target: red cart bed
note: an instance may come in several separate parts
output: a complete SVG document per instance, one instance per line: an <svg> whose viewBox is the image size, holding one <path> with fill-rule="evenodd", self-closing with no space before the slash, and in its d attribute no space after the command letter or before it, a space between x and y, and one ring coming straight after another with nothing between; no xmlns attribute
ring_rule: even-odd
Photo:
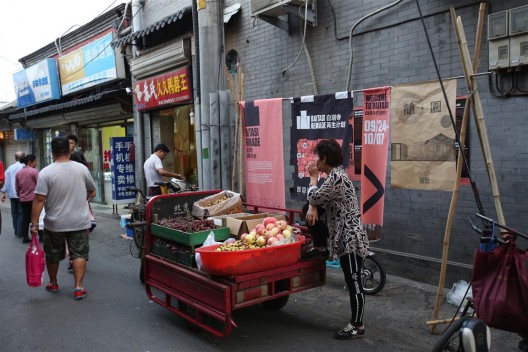
<svg viewBox="0 0 528 352"><path fill-rule="evenodd" d="M148 297L155 302L205 330L220 337L227 336L236 325L232 314L234 310L260 303L271 309L280 309L286 304L290 294L324 285L326 278L326 266L324 260L312 260L300 261L292 265L271 270L229 277L212 277L196 268L177 263L152 253L150 249L155 239L147 225L144 264L145 287ZM196 200L221 191L203 191L201 192L189 192L155 197L147 204L147 220L149 224L154 210L160 219L172 216L174 209L186 208ZM291 210L283 210L290 213L289 218L292 222ZM170 215L162 213L170 211Z"/></svg>

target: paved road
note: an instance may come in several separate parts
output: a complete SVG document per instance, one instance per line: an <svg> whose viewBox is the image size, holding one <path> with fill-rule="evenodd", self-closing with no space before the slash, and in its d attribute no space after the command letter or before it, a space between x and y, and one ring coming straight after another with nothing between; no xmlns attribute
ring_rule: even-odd
<svg viewBox="0 0 528 352"><path fill-rule="evenodd" d="M117 219L110 215L111 210L101 208L96 211L98 226L91 236L91 255L85 280L88 297L81 301L74 301L72 295L73 278L63 264L59 271L60 293L49 293L43 287L28 288L25 281L24 255L27 247L13 233L8 205L0 205L4 222L0 243L0 352L39 351L117 351L294 351L428 351L439 336L429 334L424 323L431 318L436 292L435 287L391 276L384 290L376 296L367 296L365 319L368 334L365 338L352 341L338 341L332 338L333 332L347 321L349 311L347 293L339 270L329 268L326 286L292 295L287 305L279 312L268 311L259 305L236 311L234 317L238 325L228 337L222 339L190 327L176 315L149 301L138 278L138 261L129 255L129 240L119 237L123 232ZM514 334L493 330L494 351L517 351L518 337ZM443 305L440 314L446 318L455 310L451 305ZM102 210L107 214L97 213Z"/></svg>

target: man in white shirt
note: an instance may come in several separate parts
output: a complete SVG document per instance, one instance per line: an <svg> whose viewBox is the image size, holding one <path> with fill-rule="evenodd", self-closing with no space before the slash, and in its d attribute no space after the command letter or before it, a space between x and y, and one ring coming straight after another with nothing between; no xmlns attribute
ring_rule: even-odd
<svg viewBox="0 0 528 352"><path fill-rule="evenodd" d="M5 172L5 181L4 185L1 190L3 194L0 201L5 202L6 198L9 197L11 204L11 211L12 219L13 223L14 233L17 237L22 237L26 239L28 234L22 234L22 210L17 192L16 191L16 175L18 172L24 165L21 160L25 155L25 153L19 151L15 153L15 158L16 162L7 168ZM30 242L26 240L23 242L25 243Z"/></svg>
<svg viewBox="0 0 528 352"><path fill-rule="evenodd" d="M162 194L160 187L155 184L157 182L164 182L163 177L173 177L177 178L182 179L182 175L166 170L163 166L162 161L165 157L170 151L168 147L164 144L158 144L154 149L154 153L145 161L144 166L144 172L147 183L147 190L148 198L158 195Z"/></svg>

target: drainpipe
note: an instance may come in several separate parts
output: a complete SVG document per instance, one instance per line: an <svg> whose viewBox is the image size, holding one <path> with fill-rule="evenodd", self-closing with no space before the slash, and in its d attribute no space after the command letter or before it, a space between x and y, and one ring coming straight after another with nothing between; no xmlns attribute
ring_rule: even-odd
<svg viewBox="0 0 528 352"><path fill-rule="evenodd" d="M144 135L144 118L143 113L139 111L134 106L134 134L135 156L136 182L136 186L144 191L146 189L143 165L145 160L144 145L145 136ZM134 33L142 29L142 6L143 0L132 0L132 24ZM133 47L133 57L135 58L140 55L137 44L134 40ZM132 75L132 90L136 80Z"/></svg>
<svg viewBox="0 0 528 352"><path fill-rule="evenodd" d="M200 43L198 23L197 2L199 0L193 0L192 3L193 41L193 49L192 65L194 97L194 115L195 137L195 150L197 158L198 178L197 176L199 189L204 189L203 182L203 170L202 145L201 122L201 109L200 98L201 94L200 83Z"/></svg>

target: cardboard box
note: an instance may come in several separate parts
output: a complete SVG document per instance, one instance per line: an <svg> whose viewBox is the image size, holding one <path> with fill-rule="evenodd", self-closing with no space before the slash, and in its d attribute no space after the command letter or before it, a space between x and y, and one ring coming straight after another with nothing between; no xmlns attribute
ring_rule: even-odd
<svg viewBox="0 0 528 352"><path fill-rule="evenodd" d="M214 216L207 218L213 220L215 225L221 227L227 227L227 219L228 217L237 218L252 215L251 213L247 213L243 212L245 213L235 213L237 214L222 215Z"/></svg>
<svg viewBox="0 0 528 352"><path fill-rule="evenodd" d="M229 228L231 235L235 236L235 238L239 239L242 233L247 233L258 224L263 222L265 217L273 217L279 220L286 220L286 218L283 214L269 213L258 213L245 216L236 217L232 217L228 216L226 219L226 226Z"/></svg>

